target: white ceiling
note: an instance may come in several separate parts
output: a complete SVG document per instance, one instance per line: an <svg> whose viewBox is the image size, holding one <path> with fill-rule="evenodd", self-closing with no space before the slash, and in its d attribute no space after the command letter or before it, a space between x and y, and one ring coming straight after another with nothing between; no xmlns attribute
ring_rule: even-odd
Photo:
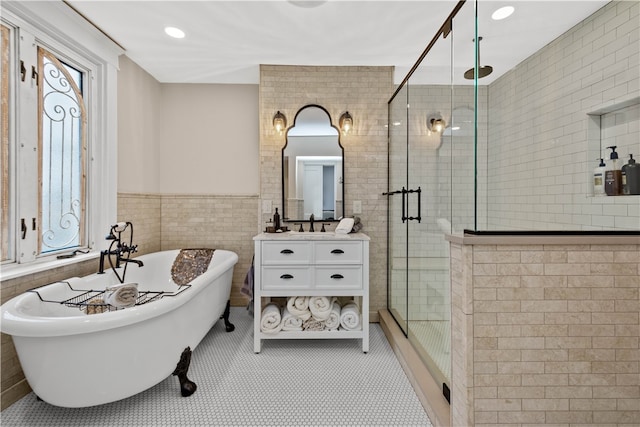
<svg viewBox="0 0 640 427"><path fill-rule="evenodd" d="M255 84L259 83L259 64L296 65L326 65L395 66L395 82L400 82L419 57L456 4L457 0L387 1L331 0L314 2L275 0L249 1L240 0L166 1L129 0L125 1L67 0L68 4L80 12L125 49L127 56L162 83L224 83ZM504 73L604 5L609 0L480 0L478 8L481 65L492 65L495 72L480 82L487 83ZM424 62L430 71L415 78L422 83L446 83L450 81L450 64L453 59L456 84L466 83L461 77L463 71L473 66L474 11L473 0L465 3L454 23L453 36L438 41ZM489 15L503 5L515 5L515 14L503 21L492 21ZM163 32L165 26L178 27L186 33L185 39L172 39ZM452 60L451 39L455 47Z"/></svg>

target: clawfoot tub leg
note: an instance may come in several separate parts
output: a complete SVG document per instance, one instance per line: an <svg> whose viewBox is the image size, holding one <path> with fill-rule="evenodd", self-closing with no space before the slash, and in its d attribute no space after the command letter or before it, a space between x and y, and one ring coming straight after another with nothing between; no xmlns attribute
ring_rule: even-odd
<svg viewBox="0 0 640 427"><path fill-rule="evenodd" d="M179 361L172 375L177 375L180 383L181 390L181 394L183 397L187 397L193 394L197 390L197 385L192 381L187 378L187 372L190 365L191 356L192 352L190 347L186 347L182 353Z"/></svg>
<svg viewBox="0 0 640 427"><path fill-rule="evenodd" d="M230 300L228 300L223 314L221 317L224 321L226 329L226 332L232 332L235 328L235 326L229 321L230 309Z"/></svg>

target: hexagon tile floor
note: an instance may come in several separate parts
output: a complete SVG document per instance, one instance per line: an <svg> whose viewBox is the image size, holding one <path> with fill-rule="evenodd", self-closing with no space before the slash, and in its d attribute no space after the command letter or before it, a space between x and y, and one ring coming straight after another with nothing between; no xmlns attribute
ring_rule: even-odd
<svg viewBox="0 0 640 427"><path fill-rule="evenodd" d="M25 426L69 427L110 426L401 426L424 426L431 427L431 423L378 324L370 324L370 352L362 353L360 340L264 340L260 354L254 354L252 320L244 308L232 308L231 321L237 326L235 331L226 334L222 320L217 322L193 353L188 377L198 385L196 393L189 397L181 397L177 376L170 376L159 384L135 396L108 404L85 408L59 408L40 401L31 393L0 413L0 424L4 427Z"/></svg>

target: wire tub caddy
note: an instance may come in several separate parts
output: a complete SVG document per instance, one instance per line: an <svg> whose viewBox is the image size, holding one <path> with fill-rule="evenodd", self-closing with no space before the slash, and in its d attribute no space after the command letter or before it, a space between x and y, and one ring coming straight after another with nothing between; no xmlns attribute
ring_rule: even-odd
<svg viewBox="0 0 640 427"><path fill-rule="evenodd" d="M42 302L57 304L63 305L67 307L77 308L82 311L89 307L94 308L100 308L104 311L114 311L123 309L126 307L116 307L105 302L99 303L94 301L104 295L107 291L101 290L74 289L69 282L65 281L51 283L53 284L57 283L66 284L68 288L75 295L63 300L55 300L45 299L38 290L49 285L45 285L26 291L28 292L35 293ZM165 297L173 297L178 295L187 290L192 285L181 285L176 292L160 291L139 291L136 301L134 306L138 306L159 300Z"/></svg>

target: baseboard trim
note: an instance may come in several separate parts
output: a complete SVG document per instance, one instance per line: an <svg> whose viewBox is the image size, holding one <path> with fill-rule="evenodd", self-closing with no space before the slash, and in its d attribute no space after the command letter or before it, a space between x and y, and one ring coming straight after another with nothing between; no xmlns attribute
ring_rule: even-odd
<svg viewBox="0 0 640 427"><path fill-rule="evenodd" d="M391 346L417 395L432 423L436 427L447 427L451 425L450 405L443 395L441 387L434 379L420 358L417 352L404 335L387 309L379 311L380 324Z"/></svg>
<svg viewBox="0 0 640 427"><path fill-rule="evenodd" d="M18 382L2 392L0 395L0 411L4 410L28 394L32 391L26 379L22 379L22 380Z"/></svg>

